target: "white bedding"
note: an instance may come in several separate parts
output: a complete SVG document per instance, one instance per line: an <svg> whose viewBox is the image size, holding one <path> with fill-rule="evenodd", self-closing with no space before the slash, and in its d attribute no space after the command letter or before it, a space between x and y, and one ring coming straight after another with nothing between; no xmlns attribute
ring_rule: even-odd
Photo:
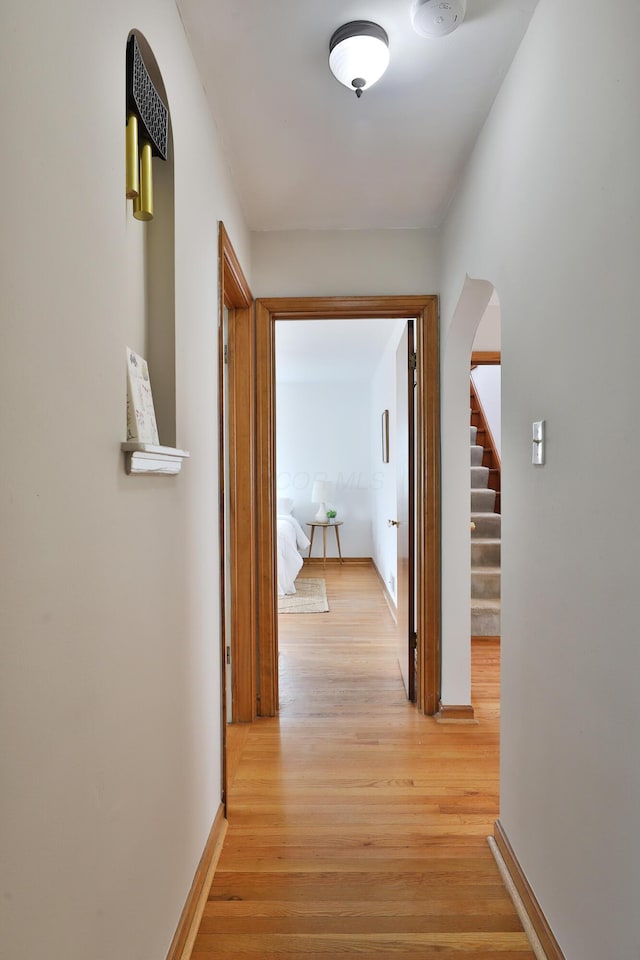
<svg viewBox="0 0 640 960"><path fill-rule="evenodd" d="M303 564L303 560L298 550L309 548L309 541L297 520L290 514L277 514L277 564L278 596L296 593L294 581Z"/></svg>

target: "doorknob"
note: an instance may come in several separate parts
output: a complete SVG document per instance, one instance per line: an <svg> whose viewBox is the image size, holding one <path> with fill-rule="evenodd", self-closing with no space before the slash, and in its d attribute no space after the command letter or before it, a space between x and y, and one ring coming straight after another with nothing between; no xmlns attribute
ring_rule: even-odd
<svg viewBox="0 0 640 960"><path fill-rule="evenodd" d="M398 527L400 522L398 520L394 520L388 519L387 522L388 527Z"/></svg>

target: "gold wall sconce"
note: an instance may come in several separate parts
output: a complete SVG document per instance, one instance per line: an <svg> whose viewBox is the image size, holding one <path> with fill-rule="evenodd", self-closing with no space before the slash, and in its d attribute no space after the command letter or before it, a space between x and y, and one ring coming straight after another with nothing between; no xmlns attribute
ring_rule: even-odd
<svg viewBox="0 0 640 960"><path fill-rule="evenodd" d="M126 73L127 104L126 145L126 198L133 200L133 214L136 219L144 221L153 219L153 185L152 160L155 155L163 160L167 160L168 138L168 109L157 91L146 66L135 33L127 42Z"/></svg>

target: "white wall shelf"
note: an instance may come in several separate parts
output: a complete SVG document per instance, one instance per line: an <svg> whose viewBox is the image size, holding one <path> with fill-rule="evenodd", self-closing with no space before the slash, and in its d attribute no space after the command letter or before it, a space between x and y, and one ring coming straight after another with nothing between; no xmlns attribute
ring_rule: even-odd
<svg viewBox="0 0 640 960"><path fill-rule="evenodd" d="M135 441L121 443L121 447L125 455L125 470L128 475L148 474L173 475L180 473L183 461L191 456L189 452L171 447L143 443Z"/></svg>

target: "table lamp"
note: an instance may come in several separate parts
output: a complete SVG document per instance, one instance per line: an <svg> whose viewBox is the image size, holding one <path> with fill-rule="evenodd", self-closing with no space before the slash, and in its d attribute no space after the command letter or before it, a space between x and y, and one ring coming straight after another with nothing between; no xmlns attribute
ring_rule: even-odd
<svg viewBox="0 0 640 960"><path fill-rule="evenodd" d="M312 488L311 501L320 505L317 513L314 519L318 522L327 522L327 512L326 501L331 500L334 490L334 483L329 481L314 481Z"/></svg>

